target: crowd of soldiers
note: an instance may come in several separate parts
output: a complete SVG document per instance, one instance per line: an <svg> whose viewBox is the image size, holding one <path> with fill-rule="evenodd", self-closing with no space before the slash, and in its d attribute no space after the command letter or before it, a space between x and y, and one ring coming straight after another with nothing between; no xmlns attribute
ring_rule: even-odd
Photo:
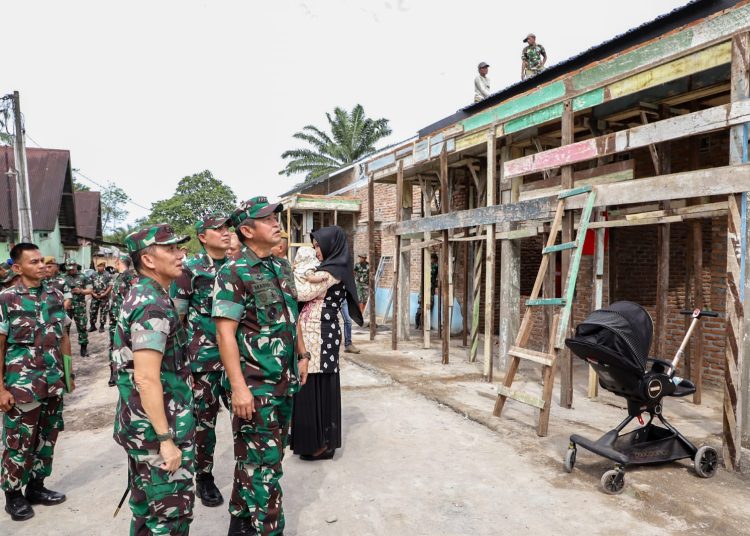
<svg viewBox="0 0 750 536"><path fill-rule="evenodd" d="M547 56L545 48L540 44L536 42L536 37L534 33L530 33L522 40L527 45L522 49L521 56L521 80L525 80L543 71L547 60ZM490 65L485 62L480 62L477 67L478 73L474 81L474 103L479 102L487 97L491 94L490 85L490 80L488 74Z"/></svg>
<svg viewBox="0 0 750 536"><path fill-rule="evenodd" d="M56 438L63 425L63 393L75 389L74 374L65 365L71 360L69 325L76 323L82 357L87 351L89 329L102 331L107 314L110 321L110 383L119 389L113 436L127 456L132 534L188 534L196 494L204 506L215 507L225 502L213 476L217 416L222 404L230 410L235 460L233 487L229 503L229 534L283 535L284 521L279 480L291 415L292 397L307 376L308 355L297 335L298 306L291 268L287 260L277 215L283 207L260 196L244 202L231 214L212 214L194 223L202 252L185 259L182 245L190 238L176 235L167 224L147 226L125 237L128 255L117 260L117 278L108 278L102 266L91 278L85 276L73 260L65 264L67 274L61 275L54 260L46 263L35 244L21 243L11 249L11 266L0 266L0 280L9 279L0 295L0 409L3 413L4 445L0 483L6 498L5 509L15 521L32 518L34 504L56 505L66 500L65 494L45 488L43 479L50 475ZM368 293L369 265L362 255L355 271L361 301ZM91 295L90 328L86 330L85 296ZM239 239L240 249L230 254L233 235Z"/></svg>

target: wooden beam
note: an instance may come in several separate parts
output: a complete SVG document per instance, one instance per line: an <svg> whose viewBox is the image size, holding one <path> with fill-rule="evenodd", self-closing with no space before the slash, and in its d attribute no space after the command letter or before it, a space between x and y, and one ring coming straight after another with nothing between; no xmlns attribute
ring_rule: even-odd
<svg viewBox="0 0 750 536"><path fill-rule="evenodd" d="M485 319L483 378L486 382L491 382L493 377L493 357L492 353L494 330L495 266L495 254L496 242L494 237L495 233L495 227L494 222L485 222L490 224L486 227L485 292L485 308L484 321ZM488 129L487 142L487 167L486 196L487 210L494 208L496 196L496 163L497 159L496 142L496 129L494 125ZM475 225L480 225L479 221Z"/></svg>
<svg viewBox="0 0 750 536"><path fill-rule="evenodd" d="M450 250L449 239L449 232L447 228L443 230L439 275L441 282L442 311L440 313L442 320L442 364L449 364L451 320L450 318L449 259ZM451 203L448 191L449 172L447 150L444 144L440 157L440 203L441 213L445 215L449 213Z"/></svg>
<svg viewBox="0 0 750 536"><path fill-rule="evenodd" d="M431 320L432 302L434 298L431 282L431 255L429 249L423 250L422 313L423 341L423 349L430 349L431 327ZM420 177L420 182L422 189L423 217L430 217L433 192L432 183ZM430 240L431 233L425 231L423 242L426 242Z"/></svg>
<svg viewBox="0 0 750 536"><path fill-rule="evenodd" d="M392 291L392 309L393 307L391 342L392 350L398 350L399 330L399 301L400 295L399 288L399 284L401 277L401 269L400 265L401 257L401 244L402 238L395 235L394 268ZM399 162L398 168L396 190L396 222L402 221L403 191L404 182L403 179L403 163Z"/></svg>
<svg viewBox="0 0 750 536"><path fill-rule="evenodd" d="M610 206L624 204L646 203L664 200L729 194L744 191L750 182L750 165L740 164L671 174L625 182L596 186L597 194L595 206ZM552 218L556 201L551 197L518 202L514 204L489 206L470 210L458 211L448 214L382 226L385 234L401 234L430 231L440 231L444 229L509 222L522 222L532 220L546 221ZM566 199L566 209L582 208L585 197L579 196Z"/></svg>
<svg viewBox="0 0 750 536"><path fill-rule="evenodd" d="M520 242L513 240L503 240L501 243L500 272L500 309L498 334L500 367L503 369L507 368L509 351L512 346L518 332L520 320L520 277L521 273L520 258ZM518 188L512 188L501 192L501 202L506 203L517 203L520 192ZM501 185L505 182L502 176L503 163L510 157L510 147L504 146L501 150L501 156L498 168ZM517 224L507 223L501 232L508 233L517 230L512 227Z"/></svg>
<svg viewBox="0 0 750 536"><path fill-rule="evenodd" d="M750 101L739 101L680 116L673 117L652 123L582 141L552 149L510 161L504 167L509 177L525 175L626 151L649 146L667 141L674 140L723 129L750 121Z"/></svg>
<svg viewBox="0 0 750 536"><path fill-rule="evenodd" d="M560 384L560 407L571 408L573 400L573 373L572 354L567 347L563 347L558 353L561 379ZM562 119L561 136L561 148L574 144L574 114L571 101L565 101ZM574 232L574 219L572 211L566 209L562 221L562 243L569 243L573 241ZM563 250L561 256L561 272L564 283L571 277L571 250ZM561 168L561 186L563 190L573 189L573 171L571 165L566 165ZM565 338L572 330L570 323L566 323ZM551 339L554 326L550 330L546 336ZM589 196L577 196L583 198ZM582 247L583 241L579 241Z"/></svg>
<svg viewBox="0 0 750 536"><path fill-rule="evenodd" d="M368 238L369 266L370 270L369 279L371 283L369 286L369 336L370 340L374 340L376 332L375 280L375 272L377 264L375 261L376 257L375 242L375 212L374 205L375 201L374 188L374 180L371 173L368 182Z"/></svg>

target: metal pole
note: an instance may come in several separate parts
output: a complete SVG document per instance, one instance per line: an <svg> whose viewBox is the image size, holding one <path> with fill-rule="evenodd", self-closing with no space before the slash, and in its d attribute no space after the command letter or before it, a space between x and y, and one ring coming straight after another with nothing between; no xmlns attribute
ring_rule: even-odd
<svg viewBox="0 0 750 536"><path fill-rule="evenodd" d="M33 242L33 233L31 207L29 194L28 177L27 158L25 144L25 134L22 123L22 119L20 107L20 96L18 90L13 93L13 100L15 127L15 140L14 147L15 165L17 172L17 186L16 190L17 198L19 234L21 242Z"/></svg>

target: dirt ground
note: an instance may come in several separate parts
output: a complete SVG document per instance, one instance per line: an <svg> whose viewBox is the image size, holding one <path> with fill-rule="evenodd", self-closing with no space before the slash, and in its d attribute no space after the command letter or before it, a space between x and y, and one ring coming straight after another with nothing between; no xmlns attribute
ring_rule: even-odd
<svg viewBox="0 0 750 536"><path fill-rule="evenodd" d="M748 481L724 471L708 481L697 477L688 463L628 471L625 493L611 497L598 490L599 477L611 465L582 450L573 474L564 473L561 462L571 432L595 436L623 418L620 402L613 397L590 402L577 390L574 410L553 409L549 437L540 439L533 432L531 413L509 403L503 419L491 417L493 386L480 382L480 366L466 362L464 349L454 348L451 365L440 365L437 350L423 350L407 343L396 354L384 348L390 344L390 333L380 335L371 343L363 331L355 334L355 342L364 352L354 357L347 353L342 365L342 390L344 446L331 461L305 462L290 454L285 458L283 484L288 535L379 535L610 534L747 534L750 525ZM13 522L0 511L0 535L107 535L128 533L129 511L126 506L114 520L111 515L126 486L125 455L111 438L116 390L107 387L106 334L92 336L92 357L77 360L78 390L66 400L66 430L60 435L50 487L67 493L68 501L56 507L35 506L36 517L23 523ZM721 400L716 394L707 396L702 407L671 400L668 412L673 423L697 443L719 444L720 420L715 420ZM233 463L228 415L225 410L219 417L215 476L225 499L230 494ZM210 509L196 503L192 535L224 535L228 525L226 505Z"/></svg>

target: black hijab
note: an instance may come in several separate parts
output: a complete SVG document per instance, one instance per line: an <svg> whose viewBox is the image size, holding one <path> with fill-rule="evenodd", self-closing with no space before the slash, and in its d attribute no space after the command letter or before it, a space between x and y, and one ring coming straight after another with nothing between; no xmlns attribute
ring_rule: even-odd
<svg viewBox="0 0 750 536"><path fill-rule="evenodd" d="M311 232L311 237L319 244L323 260L316 270L328 272L344 284L346 291L346 296L350 316L359 326L363 326L363 320L357 299L356 287L353 276L353 265L349 253L348 241L344 230L338 226L329 226Z"/></svg>

